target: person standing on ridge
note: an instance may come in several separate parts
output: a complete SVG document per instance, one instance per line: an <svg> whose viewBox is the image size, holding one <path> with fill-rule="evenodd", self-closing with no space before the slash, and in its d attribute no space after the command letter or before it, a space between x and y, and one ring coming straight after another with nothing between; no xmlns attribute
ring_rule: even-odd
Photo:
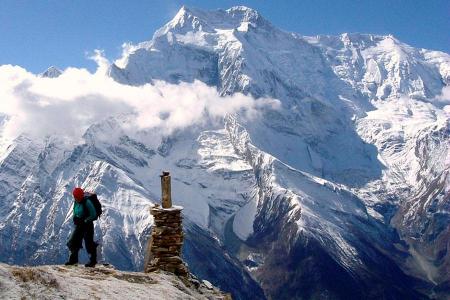
<svg viewBox="0 0 450 300"><path fill-rule="evenodd" d="M67 245L70 251L70 255L69 259L64 265L74 265L78 263L78 253L82 246L82 240L84 239L86 249L90 257L89 263L85 264L85 267L94 267L97 262L97 256L96 249L97 245L94 241L94 226L93 221L97 219L98 216L94 205L90 199L91 196L96 194L85 193L82 188L76 187L73 191L74 202L73 209L73 220L75 227L68 240Z"/></svg>

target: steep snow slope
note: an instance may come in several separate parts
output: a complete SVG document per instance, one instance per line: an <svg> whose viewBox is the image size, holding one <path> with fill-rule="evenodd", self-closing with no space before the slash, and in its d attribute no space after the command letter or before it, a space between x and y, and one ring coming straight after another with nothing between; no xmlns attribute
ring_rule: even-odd
<svg viewBox="0 0 450 300"><path fill-rule="evenodd" d="M67 144L54 138L35 142L22 135L4 154L0 168L0 187L4 197L0 212L6 221L0 223L0 253L6 253L4 261L19 263L61 262L64 257L64 244L69 228L70 187L81 185L98 193L106 204L106 216L99 223L97 235L102 237L102 256L121 269L141 268L142 254L152 221L147 206L159 199L159 170L168 169L173 173L174 200L185 207L187 241L184 254L194 273L206 276L215 284L239 298L263 298L259 285L267 297L282 299L314 297L420 299L426 295L440 297L449 292L449 229L450 219L448 171L449 120L447 103L435 98L449 82L450 58L448 54L410 47L389 36L346 34L339 36L304 37L277 29L254 10L244 7L207 12L183 7L173 20L157 31L151 41L125 47L122 58L111 65L108 74L123 84L140 85L158 80L175 83L199 80L216 87L222 95L240 92L257 97L272 97L281 100L281 109L262 108L262 117L249 120L238 115L225 117L223 124L188 127L163 137L145 130L131 136L121 129L131 116L114 117L94 124L86 131L81 144ZM232 274L238 280L228 280L226 274Z"/></svg>
<svg viewBox="0 0 450 300"><path fill-rule="evenodd" d="M431 99L441 93L442 87L449 83L450 77L450 60L447 54L440 52L414 48L399 41L393 36L383 36L363 34L345 34L337 37L329 36L305 37L309 42L321 48L336 74L371 99L382 99L406 96L417 99Z"/></svg>
<svg viewBox="0 0 450 300"><path fill-rule="evenodd" d="M144 260L143 256L153 219L149 213L149 206L159 200L160 183L159 176L160 170L167 169L173 172L173 195L175 203L185 206L187 233L186 244L195 245L196 251L190 246L184 251L188 262L202 259L203 253L216 249L210 263L216 270L224 270L208 276L213 281L221 278L221 285L229 291L233 291L235 296L249 298L248 291L257 296L263 294L246 272L240 270L239 262L229 257L216 240L209 240L201 235L221 235L225 220L247 202L253 182L247 166L232 153L220 152L223 161L211 161L212 154L209 149L215 147L209 137L221 133L213 131L200 132L189 129L158 141L152 131L143 131L135 137L127 136L121 128L129 117L124 115L122 119L111 118L90 127L85 134L83 144L65 144L57 139L48 141L36 152L29 151L29 145L20 138L15 142L22 146L17 156L9 155L15 166L20 166L27 152L38 160L28 159L27 177L23 178L20 186L15 187L21 192L16 195L1 227L1 246L2 260L11 263L61 263L67 258L66 241L72 226L69 213L71 209L71 190L73 186L83 186L86 190L96 191L104 205L105 213L97 223L95 235L101 242L100 254L103 259L122 269L140 270ZM221 274L226 270L236 278L236 282L224 280ZM200 264L191 271L204 274L209 265ZM9 167L5 162L2 166L6 175ZM8 182L2 182L6 189Z"/></svg>
<svg viewBox="0 0 450 300"><path fill-rule="evenodd" d="M445 200L428 201L420 200L412 206L409 198L423 199L416 194L441 195L439 199L446 199L444 188L433 190L433 181L445 182L449 163L441 158L448 154L448 116L443 109L444 103L435 99L449 82L450 57L444 53L422 49L415 49L390 36L347 34L339 36L303 37L278 30L256 12L244 7L236 7L226 11L203 12L183 7L172 21L156 33L152 41L128 48L128 53L118 63L121 68L112 67L110 74L118 80L125 79L115 74L134 74L123 82L130 84L139 84L160 78L178 81L192 81L195 74L180 72L173 76L170 65L177 65L178 61L167 62L169 67L157 71L159 75L145 74L133 67L138 66L145 70L155 54L189 51L202 51L209 54L201 57L188 54L184 56L200 62L197 66L211 65L208 80L204 80L199 72L195 78L217 86L222 93L243 92L256 96L270 96L282 100L283 111L267 111L264 120L255 124L244 124L255 146L297 169L348 186L362 199L370 216L389 226L391 218L397 211L393 224L407 242L412 234L417 235L417 226L413 229L411 224L431 224L426 219L437 217L430 226L439 247L434 254L420 250L402 248L413 255L405 264L405 270L425 279L430 279L429 271L423 270L423 260L437 264L441 270L432 277L444 282L448 281L446 259L441 258L447 246L449 211ZM254 231L246 215L254 217L258 214L254 200L237 213L234 226L237 236L245 239ZM434 208L427 213L418 213L417 207L430 206L432 201Z"/></svg>

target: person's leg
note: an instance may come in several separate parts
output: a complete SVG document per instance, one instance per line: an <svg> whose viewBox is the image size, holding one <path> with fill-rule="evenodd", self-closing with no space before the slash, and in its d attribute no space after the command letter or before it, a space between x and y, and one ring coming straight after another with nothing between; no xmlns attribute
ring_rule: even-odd
<svg viewBox="0 0 450 300"><path fill-rule="evenodd" d="M94 226L93 222L89 222L85 224L84 240L87 252L90 254L90 259L89 263L84 266L88 267L94 267L97 262L97 256L96 249L97 245L94 241Z"/></svg>
<svg viewBox="0 0 450 300"><path fill-rule="evenodd" d="M64 264L69 265L73 265L77 263L78 263L78 253L80 248L81 250L82 246L82 241L84 233L84 231L81 225L76 225L68 240L67 245L70 251L70 253L69 260Z"/></svg>

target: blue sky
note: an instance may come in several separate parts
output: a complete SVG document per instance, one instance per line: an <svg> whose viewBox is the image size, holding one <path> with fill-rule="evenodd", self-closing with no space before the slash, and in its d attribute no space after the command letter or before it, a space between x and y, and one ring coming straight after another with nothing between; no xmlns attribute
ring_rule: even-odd
<svg viewBox="0 0 450 300"><path fill-rule="evenodd" d="M43 72L51 64L63 69L69 66L82 67L95 70L95 63L86 58L95 49L103 49L110 60L119 57L122 43L127 42L135 43L151 39L153 32L173 17L182 5L206 9L227 8L236 5L244 5L254 8L275 25L285 30L297 32L304 35L329 34L339 34L345 32L355 32L385 34L391 33L400 40L413 46L450 52L450 1L446 0L402 0L345 0L261 1L182 1L168 0L148 1L97 0L42 0L38 1L16 0L0 0L0 65L5 64L19 65L35 73Z"/></svg>

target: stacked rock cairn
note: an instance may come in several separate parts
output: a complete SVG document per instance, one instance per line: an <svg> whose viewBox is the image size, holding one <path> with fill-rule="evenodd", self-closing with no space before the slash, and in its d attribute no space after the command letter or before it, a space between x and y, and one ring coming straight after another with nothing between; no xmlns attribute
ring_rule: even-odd
<svg viewBox="0 0 450 300"><path fill-rule="evenodd" d="M161 175L162 195L162 207L157 204L151 207L150 211L154 218L154 224L152 230L151 238L149 246L148 261L145 272L150 272L158 270L168 271L180 276L188 276L188 270L181 258L181 251L183 243L182 217L181 212L183 208L179 206L172 206L170 190L170 177L169 172L165 172Z"/></svg>

